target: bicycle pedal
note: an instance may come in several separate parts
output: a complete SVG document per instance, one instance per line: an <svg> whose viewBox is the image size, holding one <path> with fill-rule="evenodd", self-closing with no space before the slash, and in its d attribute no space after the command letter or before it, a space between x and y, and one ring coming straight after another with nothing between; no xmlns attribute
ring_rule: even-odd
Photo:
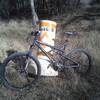
<svg viewBox="0 0 100 100"><path fill-rule="evenodd" d="M63 68L58 68L58 71L61 72L63 71Z"/></svg>

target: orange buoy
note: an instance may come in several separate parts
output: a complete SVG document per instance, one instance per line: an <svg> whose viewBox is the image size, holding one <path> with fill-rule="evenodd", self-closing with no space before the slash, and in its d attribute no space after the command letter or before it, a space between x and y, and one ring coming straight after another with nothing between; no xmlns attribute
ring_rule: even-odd
<svg viewBox="0 0 100 100"><path fill-rule="evenodd" d="M41 33L40 38L39 36L39 41L46 43L50 45L54 46L54 42L53 39L55 39L56 27L57 23L53 21L47 20L41 20L39 24L39 29ZM43 53L42 54L40 50L37 56L40 62L42 69L41 67L42 71L41 69L41 75L48 76L57 76L58 74L58 72L56 71L51 67L48 65L50 65L50 62L48 62L49 58L48 60L48 56L47 58ZM42 46L46 52L48 52L52 49L44 45L42 45ZM49 66L49 68L47 67Z"/></svg>

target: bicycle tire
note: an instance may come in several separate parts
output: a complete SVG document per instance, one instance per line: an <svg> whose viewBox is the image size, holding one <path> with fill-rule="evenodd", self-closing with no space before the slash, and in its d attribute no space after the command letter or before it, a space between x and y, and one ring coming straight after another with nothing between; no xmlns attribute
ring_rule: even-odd
<svg viewBox="0 0 100 100"><path fill-rule="evenodd" d="M4 60L3 64L2 65L2 75L3 85L7 88L11 89L12 90L18 91L27 90L25 89L30 90L28 89L32 88L32 85L36 85L35 84L39 78L41 73L41 67L39 62L35 56L31 55L27 54L29 53L25 53L19 52L21 53L15 53L10 56ZM8 81L6 77L7 77L6 74L6 68L8 71L7 66L10 66L8 64L12 62L15 62L13 63L18 62L16 60L18 59L15 59L19 57L24 57L23 60L24 58L26 62L25 56L26 57L27 57L31 59L31 62L33 62L33 60L36 65L33 66L36 66L37 70L37 73L35 78L33 79L35 80L29 79L33 81L30 82L30 84L24 85L21 87L15 86L14 84L10 84L12 83ZM12 73L13 77L14 77L14 76ZM28 78L30 78L29 76ZM10 72L11 74L11 71Z"/></svg>
<svg viewBox="0 0 100 100"><path fill-rule="evenodd" d="M76 59L76 62L80 63L79 64L84 61L83 60L87 61L86 62L88 61L88 64L86 70L83 71L83 69L81 70L79 70L80 67L74 67L74 70L79 73L83 74L87 74L90 70L92 66L92 58L88 51L85 49L79 48L75 48L77 49L74 49L69 53L66 55L68 57L75 61ZM85 57L86 55L87 59L88 60L85 59L81 59L79 57L83 56L81 55L82 56L78 55L78 58L76 57L77 58L73 57L75 58L71 57L75 54L77 55L77 53L83 53ZM81 67L84 67L85 66L86 68L86 65L82 65Z"/></svg>

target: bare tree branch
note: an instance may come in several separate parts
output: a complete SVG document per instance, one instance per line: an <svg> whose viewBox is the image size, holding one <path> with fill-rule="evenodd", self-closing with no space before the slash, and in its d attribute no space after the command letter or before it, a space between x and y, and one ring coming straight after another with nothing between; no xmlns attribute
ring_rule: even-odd
<svg viewBox="0 0 100 100"><path fill-rule="evenodd" d="M38 21L39 21L39 19L36 12L35 11L34 0L30 0L32 12L33 20L34 25L36 26Z"/></svg>

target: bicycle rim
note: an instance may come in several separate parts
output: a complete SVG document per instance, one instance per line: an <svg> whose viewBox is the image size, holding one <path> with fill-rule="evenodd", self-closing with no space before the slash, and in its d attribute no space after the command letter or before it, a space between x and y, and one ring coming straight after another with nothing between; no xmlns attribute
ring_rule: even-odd
<svg viewBox="0 0 100 100"><path fill-rule="evenodd" d="M73 68L75 69L74 70L79 73L85 74L90 71L91 63L91 58L89 54L83 49L76 49L74 52L74 50L69 54L66 56L68 57L73 60L73 61L78 63L78 66L77 64L75 65L76 64L70 61L71 60L66 61L67 65L72 66L77 66Z"/></svg>
<svg viewBox="0 0 100 100"><path fill-rule="evenodd" d="M18 55L12 56L11 58L5 61L6 63L4 64L5 68L4 75L4 84L5 86L15 90L20 89L20 90L23 89L27 89L31 88L32 84L35 83L38 78L40 73L39 66L37 63L36 59L35 61L31 56L26 56L25 54L21 55L20 54Z"/></svg>

